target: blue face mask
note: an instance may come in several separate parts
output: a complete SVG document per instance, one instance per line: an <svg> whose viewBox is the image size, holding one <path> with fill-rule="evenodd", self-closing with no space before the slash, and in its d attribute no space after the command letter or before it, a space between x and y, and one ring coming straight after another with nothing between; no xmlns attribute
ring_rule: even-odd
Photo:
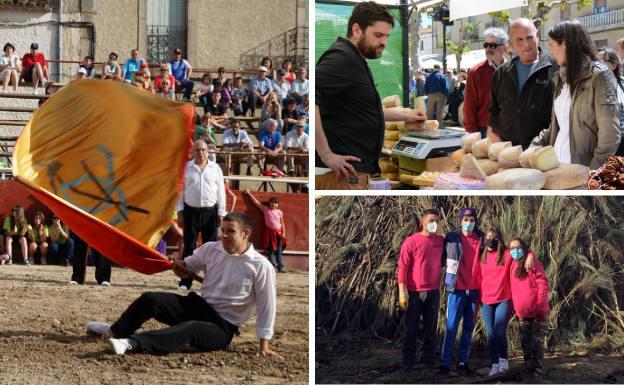
<svg viewBox="0 0 624 385"><path fill-rule="evenodd" d="M475 223L473 222L462 222L462 227L463 231L469 233L473 231L474 229Z"/></svg>
<svg viewBox="0 0 624 385"><path fill-rule="evenodd" d="M510 250L511 256L514 260L520 260L523 258L524 254L524 253L523 249L512 249Z"/></svg>

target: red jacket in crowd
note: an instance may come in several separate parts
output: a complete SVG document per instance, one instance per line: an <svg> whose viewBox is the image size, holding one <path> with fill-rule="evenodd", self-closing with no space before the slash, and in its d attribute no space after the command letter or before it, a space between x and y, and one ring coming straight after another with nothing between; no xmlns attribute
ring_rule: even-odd
<svg viewBox="0 0 624 385"><path fill-rule="evenodd" d="M490 104L490 89L495 69L486 60L475 65L469 71L466 84L463 112L464 120L464 127L467 132L476 132L480 128L487 128L489 117L488 109Z"/></svg>

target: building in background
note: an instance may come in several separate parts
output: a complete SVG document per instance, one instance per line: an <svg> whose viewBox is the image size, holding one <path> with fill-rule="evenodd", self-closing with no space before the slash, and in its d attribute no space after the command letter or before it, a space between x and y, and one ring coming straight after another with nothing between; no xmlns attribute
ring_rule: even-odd
<svg viewBox="0 0 624 385"><path fill-rule="evenodd" d="M294 59L296 67L308 67L308 0L43 0L0 0L0 34L3 43L10 42L16 46L19 57L28 52L31 42L38 42L41 50L47 58L77 61L87 55L94 56L96 63L105 60L111 51L118 53L121 62L129 57L131 49L138 48L151 65L169 59L173 48L182 47L185 52L184 56L197 69L215 69L221 65L230 70L251 70L258 66L262 57L270 56L278 67L286 56ZM74 76L77 65L72 63L53 63L49 68L53 79L66 81Z"/></svg>

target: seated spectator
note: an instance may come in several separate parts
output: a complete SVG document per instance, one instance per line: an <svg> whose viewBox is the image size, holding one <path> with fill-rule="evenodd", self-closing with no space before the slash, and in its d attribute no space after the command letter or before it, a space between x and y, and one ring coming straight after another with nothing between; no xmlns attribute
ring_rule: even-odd
<svg viewBox="0 0 624 385"><path fill-rule="evenodd" d="M290 91L290 96L295 98L298 104L302 104L303 100L303 96L309 94L309 80L306 78L307 74L307 70L304 68L300 68L297 73L297 78L292 85Z"/></svg>
<svg viewBox="0 0 624 385"><path fill-rule="evenodd" d="M73 254L74 240L69 236L70 232L66 225L62 223L59 217L55 214L52 215L52 225L48 227L50 241L48 249L48 259L54 258L57 263L62 263L70 267L70 260Z"/></svg>
<svg viewBox="0 0 624 385"><path fill-rule="evenodd" d="M184 89L184 97L183 95L185 101L190 101L194 85L194 82L190 80L192 72L192 68L190 64L186 59L182 59L182 53L181 49L177 48L173 52L173 59L169 62L172 74L175 80L176 89Z"/></svg>
<svg viewBox="0 0 624 385"><path fill-rule="evenodd" d="M243 85L243 81L242 77L236 77L234 80L233 88L231 93L232 97L232 108L234 112L235 116L246 115L248 106L247 103L247 89Z"/></svg>
<svg viewBox="0 0 624 385"><path fill-rule="evenodd" d="M286 132L288 132L294 129L297 122L297 109L296 102L295 98L287 97L284 102L285 107L282 113L283 124L285 128Z"/></svg>
<svg viewBox="0 0 624 385"><path fill-rule="evenodd" d="M261 107L266 101L266 95L272 91L272 84L270 79L266 78L267 68L261 65L258 69L258 75L251 80L248 85L248 107L251 113L251 117L255 115L255 107Z"/></svg>
<svg viewBox="0 0 624 385"><path fill-rule="evenodd" d="M267 69L266 77L271 80L271 81L275 79L275 70L273 67L273 63L271 58L267 56L262 59L260 65L266 67Z"/></svg>
<svg viewBox="0 0 624 385"><path fill-rule="evenodd" d="M214 86L209 73L204 73L198 90L196 94L196 97L201 105L204 106L208 104L208 99L210 95L214 90Z"/></svg>
<svg viewBox="0 0 624 385"><path fill-rule="evenodd" d="M240 160L246 158L247 162L247 175L252 175L252 169L255 159L253 152L253 143L245 130L240 129L240 123L238 119L234 118L229 118L230 128L225 131L223 135L223 152L250 152L250 155L233 155L225 154L225 168L228 174L231 172L231 166L232 160Z"/></svg>
<svg viewBox="0 0 624 385"><path fill-rule="evenodd" d="M304 129L306 124L305 120L299 120L296 125L296 129L287 133L286 138L286 150L288 153L301 154L309 154L308 134L304 133ZM288 157L288 175L304 176L304 172L306 171L308 157Z"/></svg>
<svg viewBox="0 0 624 385"><path fill-rule="evenodd" d="M211 114L207 113L202 116L201 120L201 124L195 126L195 133L194 140L202 139L208 143L217 144L217 138L212 125L211 118Z"/></svg>
<svg viewBox="0 0 624 385"><path fill-rule="evenodd" d="M84 57L83 62L84 63L80 64L79 68L83 68L86 70L86 74L85 78L88 79L94 79L95 75L95 67L93 63L93 59L92 57L88 55Z"/></svg>
<svg viewBox="0 0 624 385"><path fill-rule="evenodd" d="M291 85L293 84L296 78L296 74L293 70L293 63L291 59L288 59L284 60L281 67L284 71L285 72L284 79L288 81Z"/></svg>
<svg viewBox="0 0 624 385"><path fill-rule="evenodd" d="M22 64L23 70L21 73L21 78L28 82L33 82L34 93L37 93L40 81L43 88L45 85L49 76L47 62L43 53L38 52L39 48L38 43L32 43L30 47L30 53L25 54L22 59Z"/></svg>
<svg viewBox="0 0 624 385"><path fill-rule="evenodd" d="M215 121L221 124L226 124L228 117L226 113L226 109L224 105L220 103L221 97L221 89L215 88L211 95L209 100L208 105L204 106L204 112L211 114Z"/></svg>
<svg viewBox="0 0 624 385"><path fill-rule="evenodd" d="M309 116L309 95L304 95L303 98L302 103L298 105L297 106L297 112L300 113L305 113L306 116Z"/></svg>
<svg viewBox="0 0 624 385"><path fill-rule="evenodd" d="M131 57L124 62L122 73L122 77L125 83L134 83L135 74L140 70L140 64L146 61L140 57L138 48L131 51Z"/></svg>
<svg viewBox="0 0 624 385"><path fill-rule="evenodd" d="M308 116L306 112L299 110L296 111L297 122L303 122L304 124L304 131L306 134L310 134L309 133ZM294 130L295 129L291 129L289 132Z"/></svg>
<svg viewBox="0 0 624 385"><path fill-rule="evenodd" d="M3 54L0 58L0 80L3 86L2 91L7 91L8 84L12 81L13 83L13 90L17 91L19 81L19 73L21 70L21 65L19 59L15 53L15 47L10 43L6 43L3 49Z"/></svg>
<svg viewBox="0 0 624 385"><path fill-rule="evenodd" d="M29 230L29 226L26 220L23 207L19 205L15 205L12 209L11 216L5 217L3 228L5 242L5 252L8 256L8 265L12 264L13 260L13 245L14 243L18 244L21 250L21 254L26 265L30 265L28 258L27 241L26 237Z"/></svg>
<svg viewBox="0 0 624 385"><path fill-rule="evenodd" d="M46 257L48 249L48 245L47 240L49 236L48 228L45 224L45 216L41 211L37 211L33 218L33 224L28 233L29 248L28 249L29 258L34 264L36 255L39 256L41 264L47 264Z"/></svg>
<svg viewBox="0 0 624 385"><path fill-rule="evenodd" d="M219 67L217 72L217 76L214 80L213 78L213 86L216 88L220 82L221 86L225 81L225 68L223 67Z"/></svg>
<svg viewBox="0 0 624 385"><path fill-rule="evenodd" d="M87 78L87 71L85 68L81 67L80 66L77 72L74 80L86 80Z"/></svg>
<svg viewBox="0 0 624 385"><path fill-rule="evenodd" d="M283 131L284 123L281 118L282 114L282 108L276 93L271 91L268 95L267 93L266 103L262 106L260 122L259 126L260 130L264 130L267 124L270 119L276 120L278 123L277 129L281 134Z"/></svg>
<svg viewBox="0 0 624 385"><path fill-rule="evenodd" d="M147 92L155 93L152 80L151 82L149 67L148 63L142 63L139 71L135 73L135 80L133 84L137 87Z"/></svg>
<svg viewBox="0 0 624 385"><path fill-rule="evenodd" d="M122 71L121 67L118 62L118 56L115 52L111 52L108 57L108 61L102 65L102 78L105 80L121 80Z"/></svg>
<svg viewBox="0 0 624 385"><path fill-rule="evenodd" d="M154 79L154 83L153 86L156 93L166 98L170 99L175 100L175 92L174 90L175 80L172 75L169 74L169 63L162 63L160 67L160 75Z"/></svg>
<svg viewBox="0 0 624 385"><path fill-rule="evenodd" d="M265 170L268 163L277 161L278 169L284 173L284 156L278 155L284 153L283 149L282 136L277 130L278 123L275 119L270 119L265 130L261 132L258 139L260 151L267 155L265 161L265 156L259 156L259 165L261 170Z"/></svg>
<svg viewBox="0 0 624 385"><path fill-rule="evenodd" d="M221 103L227 111L227 109L231 107L232 99L231 93L232 89L232 81L231 79L227 79L221 88Z"/></svg>
<svg viewBox="0 0 624 385"><path fill-rule="evenodd" d="M280 68L276 73L276 78L272 82L274 92L278 95L280 102L283 102L287 97L289 93L290 89L290 82L284 78L285 71Z"/></svg>

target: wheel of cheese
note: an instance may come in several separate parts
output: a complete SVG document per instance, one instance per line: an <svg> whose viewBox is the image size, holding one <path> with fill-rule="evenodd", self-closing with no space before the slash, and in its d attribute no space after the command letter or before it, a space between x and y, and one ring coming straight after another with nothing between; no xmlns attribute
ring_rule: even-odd
<svg viewBox="0 0 624 385"><path fill-rule="evenodd" d="M504 142L500 142L492 143L489 148L488 152L488 156L491 160L496 161L498 160L498 156L501 151L512 146L512 142L508 141Z"/></svg>
<svg viewBox="0 0 624 385"><path fill-rule="evenodd" d="M534 147L530 147L522 153L519 159L520 166L526 168L531 168L530 162L530 158L532 157L534 152L539 149L543 147L541 146L532 146Z"/></svg>
<svg viewBox="0 0 624 385"><path fill-rule="evenodd" d="M465 153L471 153L473 144L478 141L481 140L481 135L478 131L474 133L469 133L464 135L461 139L461 145L462 151L463 149Z"/></svg>
<svg viewBox="0 0 624 385"><path fill-rule="evenodd" d="M401 101L399 96L397 95L390 95L392 96L385 97L382 101L383 106L386 108L398 107L401 105Z"/></svg>
<svg viewBox="0 0 624 385"><path fill-rule="evenodd" d="M553 147L551 146L548 146L538 149L533 152L532 156L529 157L529 161L532 168L538 169L545 172L553 169L559 167L560 163Z"/></svg>
<svg viewBox="0 0 624 385"><path fill-rule="evenodd" d="M397 142L396 140L384 140L384 142L383 147L388 149L392 149Z"/></svg>
<svg viewBox="0 0 624 385"><path fill-rule="evenodd" d="M392 140L397 141L401 135L401 131L385 131L384 136L384 138L388 140Z"/></svg>
<svg viewBox="0 0 624 385"><path fill-rule="evenodd" d="M398 181L400 177L400 176L398 172L394 173L383 173L382 171L381 176L383 178L385 178L391 181Z"/></svg>
<svg viewBox="0 0 624 385"><path fill-rule="evenodd" d="M498 157L498 162L501 168L507 169L516 168L520 166L519 159L522 152L522 146L518 145L519 146L515 146L506 148L499 152Z"/></svg>
<svg viewBox="0 0 624 385"><path fill-rule="evenodd" d="M477 159L488 158L489 148L491 144L491 142L489 138L485 138L473 143L472 148L472 153Z"/></svg>
<svg viewBox="0 0 624 385"><path fill-rule="evenodd" d="M399 172L399 168L389 159L382 159L379 161L379 165L382 173L397 173Z"/></svg>
<svg viewBox="0 0 624 385"><path fill-rule="evenodd" d="M458 167L460 167L462 162L463 158L465 155L464 151L461 149L457 149L459 150L454 151L450 156L452 162Z"/></svg>
<svg viewBox="0 0 624 385"><path fill-rule="evenodd" d="M466 154L463 159L460 168L460 176L466 178L472 178L484 180L487 176L486 172L482 169L477 160L472 154Z"/></svg>
<svg viewBox="0 0 624 385"><path fill-rule="evenodd" d="M390 121L386 121L385 123L385 127L386 131L394 131L398 130L397 123L397 122Z"/></svg>
<svg viewBox="0 0 624 385"><path fill-rule="evenodd" d="M496 173L500 167L499 166L498 162L492 160L488 158L484 158L486 159L477 159L477 162L481 168L485 173L488 176Z"/></svg>
<svg viewBox="0 0 624 385"><path fill-rule="evenodd" d="M487 189L498 190L539 190L545 185L546 177L541 170L521 168L513 168L488 176L485 180Z"/></svg>
<svg viewBox="0 0 624 385"><path fill-rule="evenodd" d="M589 178L589 168L585 166L577 164L561 164L560 166L544 173L546 178L544 189L553 190L561 190L570 189L584 185Z"/></svg>

